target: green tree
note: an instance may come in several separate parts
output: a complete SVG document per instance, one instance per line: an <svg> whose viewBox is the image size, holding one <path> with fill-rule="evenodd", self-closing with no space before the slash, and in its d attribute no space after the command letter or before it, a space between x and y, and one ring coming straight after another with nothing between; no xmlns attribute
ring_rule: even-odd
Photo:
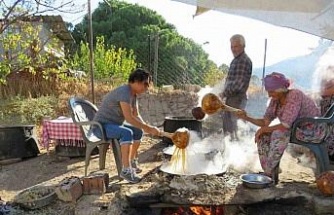
<svg viewBox="0 0 334 215"><path fill-rule="evenodd" d="M15 25L13 25L0 34L0 80L3 84L5 81L5 79L8 74L13 71L20 71L25 70L30 72L34 74L38 71L42 70L44 76L50 72L55 72L52 68L51 56L44 50L49 49L57 49L57 40L53 37L45 38L43 39L40 37L41 27L38 23L34 23L23 21L16 21Z"/></svg>
<svg viewBox="0 0 334 215"><path fill-rule="evenodd" d="M174 26L168 23L156 12L141 6L131 4L116 0L109 0L99 4L99 6L93 13L93 32L97 37L104 36L106 45L113 45L116 49L121 48L128 50L133 50L136 57L136 61L138 66L148 69L153 73L155 66L154 64L158 64L158 69L157 74L153 74L158 80L158 85L169 84L177 82L185 82L191 84L197 84L204 85L204 75L210 64L208 57L200 45L196 44L193 40L186 38L178 34ZM82 22L75 26L73 32L73 36L79 45L81 41L87 41L88 17L86 16ZM158 51L159 57L158 62L154 61L154 57ZM93 43L96 44L96 39Z"/></svg>
<svg viewBox="0 0 334 215"><path fill-rule="evenodd" d="M229 69L229 66L225 64L223 64L219 66L219 70L223 72L225 74L227 74Z"/></svg>
<svg viewBox="0 0 334 215"><path fill-rule="evenodd" d="M205 75L205 83L210 86L212 87L216 85L220 82L226 77L228 70L228 66L224 64L219 67L219 69L216 68L214 64L213 66L211 63L211 66L207 73Z"/></svg>
<svg viewBox="0 0 334 215"><path fill-rule="evenodd" d="M116 84L124 83L127 79L131 71L137 66L135 61L135 57L132 50L128 51L125 49L120 48L116 49L114 46L106 45L105 46L104 37L97 37L96 47L94 51L94 78L101 80L112 80ZM86 71L89 71L89 46L87 43L81 42L80 48L78 52L69 60L69 65L74 69Z"/></svg>

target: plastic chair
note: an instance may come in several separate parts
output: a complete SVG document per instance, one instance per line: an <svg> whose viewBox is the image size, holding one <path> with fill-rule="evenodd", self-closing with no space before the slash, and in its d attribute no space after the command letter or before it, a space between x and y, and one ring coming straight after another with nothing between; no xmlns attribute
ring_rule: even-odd
<svg viewBox="0 0 334 215"><path fill-rule="evenodd" d="M95 105L88 101L77 97L70 98L68 103L72 118L74 123L79 126L85 143L86 143L85 166L85 176L87 176L87 172L90 161L90 157L92 152L95 147L98 147L99 151L99 170L105 169L106 152L108 148L109 143L112 147L113 153L118 173L118 177L120 174L122 169L121 156L121 152L120 145L117 139L107 139L105 132L102 126L99 122L93 121L94 116L98 109ZM102 139L95 136L90 130L92 125L97 126L101 131Z"/></svg>
<svg viewBox="0 0 334 215"><path fill-rule="evenodd" d="M298 126L304 123L310 122L311 123L315 123L317 124L322 123L326 124L327 128L330 128L330 125L334 124L334 104L331 105L331 106L324 115L323 117L305 118L303 118L297 119L293 125L291 130L290 143L301 145L310 149L314 154L316 159L317 167L317 174L330 170L330 165L329 156L327 148L326 136L328 135L328 129L326 129L324 137L320 140L316 142L308 141L304 141L297 139L296 134Z"/></svg>

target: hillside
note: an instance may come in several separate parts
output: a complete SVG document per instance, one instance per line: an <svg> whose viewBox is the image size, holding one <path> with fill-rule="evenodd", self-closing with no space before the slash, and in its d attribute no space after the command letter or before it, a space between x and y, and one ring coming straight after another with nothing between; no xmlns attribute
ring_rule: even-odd
<svg viewBox="0 0 334 215"><path fill-rule="evenodd" d="M326 52L330 47L334 45L333 41L324 40L320 40L318 48L316 48L309 54L286 59L280 62L266 67L266 75L274 71L278 71L283 73L292 80L295 88L299 88L305 90L310 90L312 87L313 79L312 81L313 74L315 71L320 58L327 54L333 54ZM259 68L254 68L253 74L261 78L262 77L263 67ZM333 58L334 60L334 55Z"/></svg>

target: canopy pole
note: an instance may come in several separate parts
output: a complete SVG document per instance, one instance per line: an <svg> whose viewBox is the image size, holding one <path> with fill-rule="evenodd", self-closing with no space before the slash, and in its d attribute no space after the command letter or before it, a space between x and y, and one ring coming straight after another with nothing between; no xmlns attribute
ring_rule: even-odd
<svg viewBox="0 0 334 215"><path fill-rule="evenodd" d="M266 61L267 47L267 37L265 40L264 58L263 66L262 81L262 92L264 92L264 81L265 73Z"/></svg>
<svg viewBox="0 0 334 215"><path fill-rule="evenodd" d="M94 83L94 79L93 62L94 62L93 57L93 37L92 20L91 6L91 2L92 1L88 0L88 11L89 31L89 45L90 49L89 54L89 66L90 70L91 84L92 102L94 104L95 104L95 100Z"/></svg>

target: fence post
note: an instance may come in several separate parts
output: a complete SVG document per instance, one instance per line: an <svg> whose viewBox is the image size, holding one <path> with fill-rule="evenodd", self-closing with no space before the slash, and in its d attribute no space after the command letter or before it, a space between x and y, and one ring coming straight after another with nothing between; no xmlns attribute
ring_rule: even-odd
<svg viewBox="0 0 334 215"><path fill-rule="evenodd" d="M154 85L157 86L158 86L157 79L158 63L159 53L158 55L159 43L159 34L156 34L154 38L155 38L154 43L154 60L153 64L154 68L153 67L154 71Z"/></svg>
<svg viewBox="0 0 334 215"><path fill-rule="evenodd" d="M148 70L151 74L151 36L149 33L148 38L148 61L147 62L148 66Z"/></svg>

